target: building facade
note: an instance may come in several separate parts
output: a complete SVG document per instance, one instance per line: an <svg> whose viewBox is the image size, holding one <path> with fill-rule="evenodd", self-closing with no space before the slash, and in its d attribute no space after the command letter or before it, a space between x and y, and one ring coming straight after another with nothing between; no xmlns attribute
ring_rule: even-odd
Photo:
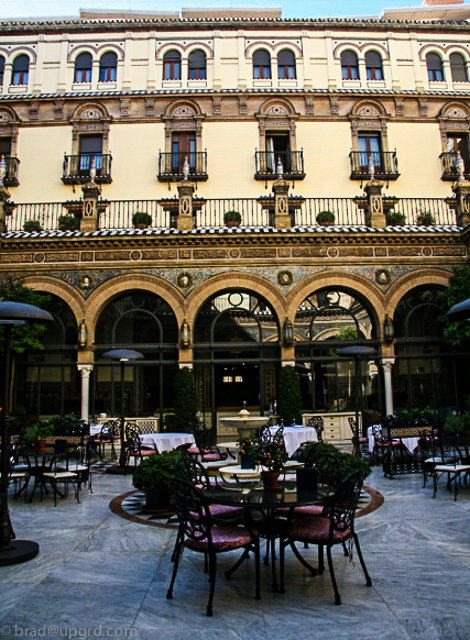
<svg viewBox="0 0 470 640"><path fill-rule="evenodd" d="M2 156L0 278L21 277L27 285L52 294L48 309L57 317L56 328L47 334L45 351L19 358L14 402L32 415L77 411L84 417L120 413L120 370L99 359L106 350L125 346L143 352L145 361L125 368L126 397L131 414L164 417L173 410L172 383L179 366L191 366L195 372L201 412L215 426L220 414L237 412L245 401L250 411L267 413L276 396L276 380L280 366L293 363L299 373L305 413L345 414L354 408L354 363L338 359L337 349L352 342L373 346L377 355L361 365L361 391L364 407L382 412L429 405L437 411L459 405L465 392L465 349L456 354L443 340L438 301L455 265L467 264L470 182L470 31L468 22L358 19L283 20L278 12L184 12L180 15L117 17L95 14L75 20L40 22L4 22L0 24L0 152ZM134 228L135 214L148 214L149 228Z"/></svg>

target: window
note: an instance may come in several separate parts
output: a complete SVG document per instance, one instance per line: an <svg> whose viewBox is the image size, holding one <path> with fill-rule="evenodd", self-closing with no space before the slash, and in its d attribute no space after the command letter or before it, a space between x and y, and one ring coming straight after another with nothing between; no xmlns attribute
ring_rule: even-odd
<svg viewBox="0 0 470 640"><path fill-rule="evenodd" d="M9 156L11 155L11 151L12 143L11 137L0 137L0 157Z"/></svg>
<svg viewBox="0 0 470 640"><path fill-rule="evenodd" d="M466 173L470 172L469 151L469 143L467 134L459 134L453 133L451 134L447 134L447 149L449 156L449 163L452 170L452 173L457 174L457 168L456 168L459 152L465 166L464 172Z"/></svg>
<svg viewBox="0 0 470 640"><path fill-rule="evenodd" d="M4 72L5 58L2 56L0 56L0 86L4 85L3 84Z"/></svg>
<svg viewBox="0 0 470 640"><path fill-rule="evenodd" d="M80 135L79 168L79 175L88 176L92 161L95 160L95 165L98 174L102 168L102 149L103 143L101 135Z"/></svg>
<svg viewBox="0 0 470 640"><path fill-rule="evenodd" d="M429 81L444 81L444 76L442 66L442 62L440 56L435 53L428 53L426 57L426 61Z"/></svg>
<svg viewBox="0 0 470 640"><path fill-rule="evenodd" d="M348 50L341 53L342 79L347 80L359 79L358 60L356 53L352 51Z"/></svg>
<svg viewBox="0 0 470 640"><path fill-rule="evenodd" d="M194 173L196 169L196 134L193 132L189 133L172 133L172 170L173 174L182 174L185 160L187 158L190 168L190 172Z"/></svg>
<svg viewBox="0 0 470 640"><path fill-rule="evenodd" d="M267 130L266 135L266 148L267 154L266 163L268 172L275 174L278 160L280 159L283 166L284 173L287 174L291 172L290 136L288 133L268 132Z"/></svg>
<svg viewBox="0 0 470 640"><path fill-rule="evenodd" d="M164 63L164 71L163 80L181 80L181 57L179 51L172 50L165 54L163 59Z"/></svg>
<svg viewBox="0 0 470 640"><path fill-rule="evenodd" d="M100 82L115 82L117 78L117 58L116 54L112 52L108 52L103 55L100 60Z"/></svg>
<svg viewBox="0 0 470 640"><path fill-rule="evenodd" d="M374 51L366 52L365 58L367 77L368 80L383 80L382 58L381 58L380 54Z"/></svg>
<svg viewBox="0 0 470 640"><path fill-rule="evenodd" d="M20 55L15 58L13 63L12 78L12 85L28 85L29 67L29 59L27 55Z"/></svg>
<svg viewBox="0 0 470 640"><path fill-rule="evenodd" d="M268 52L264 50L257 50L253 55L253 79L271 79L271 67L270 56Z"/></svg>
<svg viewBox="0 0 470 640"><path fill-rule="evenodd" d="M376 172L380 172L382 168L381 140L379 135L358 135L359 161L361 173L368 173L369 160L371 159L374 165Z"/></svg>
<svg viewBox="0 0 470 640"><path fill-rule="evenodd" d="M468 77L465 59L461 54L457 53L451 53L450 56L450 61L451 73L453 82L468 82Z"/></svg>
<svg viewBox="0 0 470 640"><path fill-rule="evenodd" d="M188 79L195 80L201 80L206 79L206 55L204 51L200 50L196 50L191 52L188 57Z"/></svg>
<svg viewBox="0 0 470 640"><path fill-rule="evenodd" d="M288 50L282 50L278 56L278 75L279 79L295 79L296 77L295 57L294 53Z"/></svg>
<svg viewBox="0 0 470 640"><path fill-rule="evenodd" d="M83 53L78 55L75 61L75 72L74 81L77 83L87 82L91 82L92 64L92 58L91 54L87 53Z"/></svg>

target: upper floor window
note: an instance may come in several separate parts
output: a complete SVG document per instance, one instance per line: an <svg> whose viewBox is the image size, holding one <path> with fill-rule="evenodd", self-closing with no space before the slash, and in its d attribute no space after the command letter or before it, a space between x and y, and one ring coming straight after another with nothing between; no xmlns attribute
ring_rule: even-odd
<svg viewBox="0 0 470 640"><path fill-rule="evenodd" d="M450 63L452 79L455 82L468 82L468 76L465 59L461 54L457 53L451 53L450 56Z"/></svg>
<svg viewBox="0 0 470 640"><path fill-rule="evenodd" d="M92 58L91 54L87 53L83 53L78 55L75 61L75 72L74 81L78 83L85 82L91 82L92 66Z"/></svg>
<svg viewBox="0 0 470 640"><path fill-rule="evenodd" d="M382 58L381 58L380 54L374 51L366 52L365 58L367 77L368 80L383 80Z"/></svg>
<svg viewBox="0 0 470 640"><path fill-rule="evenodd" d="M175 50L173 50L166 53L163 58L164 64L164 71L163 80L181 80L181 56L179 52Z"/></svg>
<svg viewBox="0 0 470 640"><path fill-rule="evenodd" d="M350 50L341 52L341 56L342 78L345 80L359 79L358 59L356 53Z"/></svg>
<svg viewBox="0 0 470 640"><path fill-rule="evenodd" d="M426 61L429 81L443 81L444 77L441 58L438 54L434 53L428 53L426 57Z"/></svg>
<svg viewBox="0 0 470 640"><path fill-rule="evenodd" d="M188 57L188 78L197 80L202 79L206 79L206 55L204 51L200 50L196 50L191 52Z"/></svg>
<svg viewBox="0 0 470 640"><path fill-rule="evenodd" d="M0 86L4 85L3 84L4 72L5 58L2 56L0 56Z"/></svg>
<svg viewBox="0 0 470 640"><path fill-rule="evenodd" d="M294 53L288 50L282 50L278 55L278 75L279 79L296 79L296 74L295 57Z"/></svg>
<svg viewBox="0 0 470 640"><path fill-rule="evenodd" d="M271 64L270 57L269 53L265 50L257 50L253 55L253 79L271 79Z"/></svg>
<svg viewBox="0 0 470 640"><path fill-rule="evenodd" d="M29 60L28 56L23 54L16 57L13 63L12 78L12 85L28 85L29 67Z"/></svg>
<svg viewBox="0 0 470 640"><path fill-rule="evenodd" d="M107 52L101 56L100 61L100 82L115 82L117 77L117 55L112 52Z"/></svg>

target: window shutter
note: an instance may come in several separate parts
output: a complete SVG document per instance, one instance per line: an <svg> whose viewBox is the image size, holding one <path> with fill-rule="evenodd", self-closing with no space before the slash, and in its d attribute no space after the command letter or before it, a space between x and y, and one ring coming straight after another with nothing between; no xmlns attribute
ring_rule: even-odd
<svg viewBox="0 0 470 640"><path fill-rule="evenodd" d="M257 50L253 55L253 64L256 66L270 66L270 56L268 52L264 50Z"/></svg>

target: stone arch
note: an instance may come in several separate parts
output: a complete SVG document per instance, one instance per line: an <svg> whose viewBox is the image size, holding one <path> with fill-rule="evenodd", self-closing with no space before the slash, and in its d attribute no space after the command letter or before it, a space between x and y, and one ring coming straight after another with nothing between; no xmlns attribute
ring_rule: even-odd
<svg viewBox="0 0 470 640"><path fill-rule="evenodd" d="M232 272L215 275L209 278L202 284L194 288L189 295L186 302L186 318L192 330L193 330L195 320L199 311L202 307L211 297L228 289L242 289L250 291L262 297L271 304L281 328L286 316L285 307L285 297L273 284L264 278L256 275L238 272Z"/></svg>
<svg viewBox="0 0 470 640"><path fill-rule="evenodd" d="M257 41L252 43L246 48L245 55L247 58L251 58L255 52L260 49L265 49L269 51L271 58L275 55L274 52L276 47L267 42L263 41Z"/></svg>
<svg viewBox="0 0 470 640"><path fill-rule="evenodd" d="M176 288L166 281L158 277L145 274L125 274L127 275L118 276L108 281L95 290L88 298L87 303L86 317L89 335L94 337L97 320L104 309L109 302L118 295L138 289L150 292L163 298L171 308L175 316L179 327L184 319L184 302L183 298Z"/></svg>
<svg viewBox="0 0 470 640"><path fill-rule="evenodd" d="M110 120L111 118L105 106L101 103L97 101L92 101L83 103L78 106L73 113L71 120L73 121L94 120Z"/></svg>
<svg viewBox="0 0 470 640"><path fill-rule="evenodd" d="M338 61L340 61L341 55L344 51L351 50L356 54L359 60L362 54L361 48L358 44L350 42L346 43L342 43L335 47L333 51L334 58Z"/></svg>
<svg viewBox="0 0 470 640"><path fill-rule="evenodd" d="M456 43L452 43L446 50L445 59L449 61L451 53L457 53L461 54L467 63L470 61L470 55L468 49Z"/></svg>
<svg viewBox="0 0 470 640"><path fill-rule="evenodd" d="M427 54L431 53L435 53L440 56L442 63L446 58L446 52L444 47L440 46L435 43L431 43L423 45L419 52L419 57L422 62L426 65L426 58Z"/></svg>
<svg viewBox="0 0 470 640"><path fill-rule="evenodd" d="M31 64L36 64L37 60L36 54L34 50L27 46L22 45L15 48L9 52L9 56L5 63L12 64L16 57L20 55L27 55Z"/></svg>
<svg viewBox="0 0 470 640"><path fill-rule="evenodd" d="M116 54L118 63L124 61L124 50L119 46L112 43L106 43L101 46L97 47L96 52L96 59L100 59L103 54L109 51Z"/></svg>
<svg viewBox="0 0 470 640"><path fill-rule="evenodd" d="M181 118L192 118L201 116L202 114L199 104L193 100L184 98L186 99L178 99L174 100L168 104L165 110L164 116L174 118L178 117Z"/></svg>
<svg viewBox="0 0 470 640"><path fill-rule="evenodd" d="M294 323L296 313L298 308L305 298L309 295L320 289L331 287L335 287L347 290L359 295L373 320L377 339L381 338L383 333L382 329L385 316L385 299L378 287L374 285L364 277L349 273L327 271L305 278L288 294L287 301L287 317Z"/></svg>
<svg viewBox="0 0 470 640"><path fill-rule="evenodd" d="M208 45L202 42L191 42L184 48L185 52L185 58L193 51L200 49L204 50L207 58L213 58L214 54L212 48Z"/></svg>
<svg viewBox="0 0 470 640"><path fill-rule="evenodd" d="M461 101L457 101L453 100L445 103L442 107L439 113L439 118L443 118L453 120L470 119L470 110L468 106L465 102Z"/></svg>
<svg viewBox="0 0 470 640"><path fill-rule="evenodd" d="M280 98L270 98L264 101L261 105L259 111L259 115L265 116L286 117L290 117L296 114L294 105L288 100L284 98L278 97ZM278 111L275 110L278 108Z"/></svg>
<svg viewBox="0 0 470 640"><path fill-rule="evenodd" d="M284 41L277 43L274 47L274 55L277 56L281 50L287 49L293 52L296 58L296 62L299 59L303 58L303 53L299 46L289 41Z"/></svg>
<svg viewBox="0 0 470 640"><path fill-rule="evenodd" d="M420 286L427 285L434 285L447 286L452 273L444 271L440 269L423 269L420 273L412 272L401 278L391 286L385 297L385 313L393 318L397 306L403 296L413 289Z"/></svg>
<svg viewBox="0 0 470 640"><path fill-rule="evenodd" d="M368 119L373 118L381 118L385 116L389 117L383 105L379 100L367 98L359 100L354 104L351 111L351 115Z"/></svg>
<svg viewBox="0 0 470 640"><path fill-rule="evenodd" d="M360 48L362 56L365 58L365 54L372 51L376 52L380 54L383 60L389 60L389 54L386 47L376 42L372 43L368 42L363 44Z"/></svg>
<svg viewBox="0 0 470 640"><path fill-rule="evenodd" d="M27 274L24 279L24 284L36 290L55 295L63 300L67 304L74 314L78 326L83 319L86 318L86 302L77 290L69 284L59 279L44 275L27 276Z"/></svg>
<svg viewBox="0 0 470 640"><path fill-rule="evenodd" d="M91 54L93 60L97 59L96 53L96 49L91 45L83 43L84 44L77 44L77 46L73 47L68 54L67 59L67 63L74 64L77 56L83 53L87 53Z"/></svg>
<svg viewBox="0 0 470 640"><path fill-rule="evenodd" d="M167 42L160 46L156 51L156 60L163 60L163 56L169 51L174 50L178 51L182 58L185 51L185 47L177 42L170 42L172 43Z"/></svg>

